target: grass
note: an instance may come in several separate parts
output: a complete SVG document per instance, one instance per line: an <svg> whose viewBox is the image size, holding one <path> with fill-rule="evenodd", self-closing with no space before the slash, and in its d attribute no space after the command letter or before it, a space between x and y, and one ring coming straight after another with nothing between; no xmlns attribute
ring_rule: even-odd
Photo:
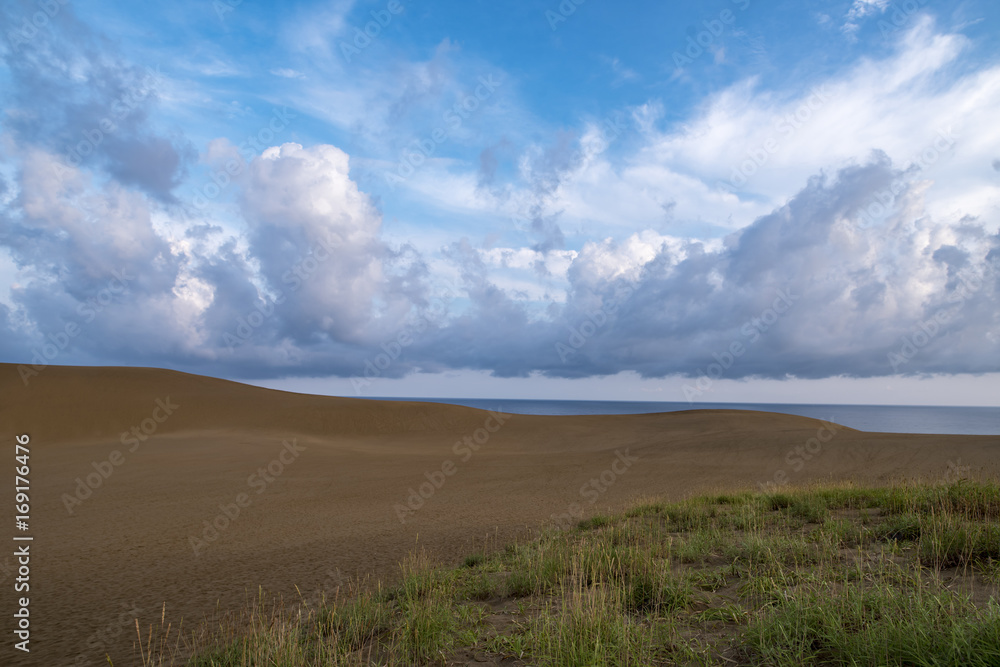
<svg viewBox="0 0 1000 667"><path fill-rule="evenodd" d="M972 665L1000 665L1000 485L966 481L945 486L912 484L875 488L841 485L696 497L678 503L648 502L617 516L601 515L495 552L473 554L451 568L416 557L404 563L396 585L356 584L315 609L289 608L257 599L246 611L188 635L171 650L147 639L142 665L212 667L355 665L445 665L481 657L523 665Z"/></svg>

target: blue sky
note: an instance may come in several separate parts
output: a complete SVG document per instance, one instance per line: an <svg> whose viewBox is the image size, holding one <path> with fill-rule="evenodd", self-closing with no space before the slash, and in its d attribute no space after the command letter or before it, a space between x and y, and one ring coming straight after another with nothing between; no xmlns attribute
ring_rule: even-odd
<svg viewBox="0 0 1000 667"><path fill-rule="evenodd" d="M388 2L283 3L210 1L147 5L57 1L5 3L0 81L0 359L23 364L26 384L48 364L156 365L285 388L336 394L684 400L998 404L1000 220L1000 66L997 43L1000 13L996 3L864 0L798 2L724 1L694 4L575 2L468 3Z"/></svg>

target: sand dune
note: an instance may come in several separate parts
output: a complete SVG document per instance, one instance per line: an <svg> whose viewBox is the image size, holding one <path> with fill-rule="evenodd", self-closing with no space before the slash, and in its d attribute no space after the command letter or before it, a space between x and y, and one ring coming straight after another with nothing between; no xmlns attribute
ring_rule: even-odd
<svg viewBox="0 0 1000 667"><path fill-rule="evenodd" d="M972 475L1000 477L1000 438L989 436L898 435L866 433L801 417L759 412L704 410L650 415L567 417L500 415L464 407L310 396L262 389L216 379L154 369L48 367L25 386L13 364L0 364L0 433L12 451L16 434L31 436L31 585L32 653L25 657L5 641L0 664L50 665L103 664L103 651L110 651L116 665L129 664L135 617L143 624L158 622L165 602L168 620L189 625L217 607L234 607L259 586L287 595L330 587L354 574L392 575L399 560L417 546L442 559L456 559L482 546L484 539L508 540L527 530L618 507L637 497L655 495L676 498L694 492L786 479L791 483L844 478L884 481L899 477L944 478L951 464L965 466ZM13 610L13 556L0 556L6 619Z"/></svg>

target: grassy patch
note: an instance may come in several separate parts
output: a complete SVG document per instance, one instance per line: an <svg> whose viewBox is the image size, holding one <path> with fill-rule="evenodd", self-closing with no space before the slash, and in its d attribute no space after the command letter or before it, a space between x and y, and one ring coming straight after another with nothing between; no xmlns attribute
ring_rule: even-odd
<svg viewBox="0 0 1000 667"><path fill-rule="evenodd" d="M463 564L467 567L472 568L484 562L485 558L484 554L473 554L468 556L464 559Z"/></svg>
<svg viewBox="0 0 1000 667"><path fill-rule="evenodd" d="M870 587L855 583L840 588L828 587L813 589L782 599L750 623L743 636L743 656L749 664L797 665L813 664L930 665L1000 665L1000 625L996 622L1000 608L977 609L964 598L943 590L923 591L917 595L886 585Z"/></svg>
<svg viewBox="0 0 1000 667"><path fill-rule="evenodd" d="M596 516L582 520L578 524L578 528L585 530L600 528L607 525L611 522L610 518L603 516Z"/></svg>
<svg viewBox="0 0 1000 667"><path fill-rule="evenodd" d="M617 516L596 516L580 523L577 530L548 532L536 539L487 554L471 554L457 568L440 568L419 557L406 561L394 586L359 586L314 610L250 610L186 638L187 661L144 660L144 665L184 664L201 667L444 664L474 653L536 665L1000 665L1000 487L994 483L963 482L946 486L919 485L867 488L846 485L705 496L677 503L647 502Z"/></svg>

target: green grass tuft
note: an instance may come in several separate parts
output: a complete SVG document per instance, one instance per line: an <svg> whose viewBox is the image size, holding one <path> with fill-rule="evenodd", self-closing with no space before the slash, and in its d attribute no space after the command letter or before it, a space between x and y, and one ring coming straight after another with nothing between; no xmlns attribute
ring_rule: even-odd
<svg viewBox="0 0 1000 667"><path fill-rule="evenodd" d="M479 553L470 555L465 558L463 563L465 567L472 568L477 566L484 562L485 556Z"/></svg>
<svg viewBox="0 0 1000 667"><path fill-rule="evenodd" d="M590 518L579 521L577 525L580 530L587 530L594 529L603 527L609 524L611 521L608 517L602 516L595 516Z"/></svg>

